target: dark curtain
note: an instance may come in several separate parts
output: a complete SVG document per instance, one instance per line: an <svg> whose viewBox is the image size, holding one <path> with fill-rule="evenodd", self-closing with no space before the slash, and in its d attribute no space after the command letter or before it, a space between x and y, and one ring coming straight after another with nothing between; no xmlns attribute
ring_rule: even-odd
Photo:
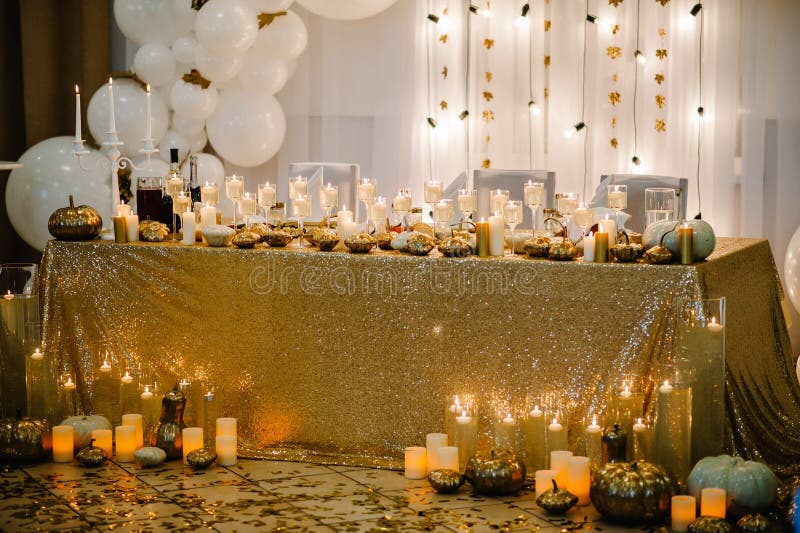
<svg viewBox="0 0 800 533"><path fill-rule="evenodd" d="M60 135L70 135L74 130L74 84L79 84L88 96L108 77L110 61L109 23L110 9L107 0L1 0L0 5L0 70L3 74L0 91L0 160L15 161L29 147L45 139ZM0 170L0 262L39 261L40 253L27 245L16 233L10 223L6 212L5 191L10 172ZM82 101L84 116L89 100L87 96Z"/></svg>

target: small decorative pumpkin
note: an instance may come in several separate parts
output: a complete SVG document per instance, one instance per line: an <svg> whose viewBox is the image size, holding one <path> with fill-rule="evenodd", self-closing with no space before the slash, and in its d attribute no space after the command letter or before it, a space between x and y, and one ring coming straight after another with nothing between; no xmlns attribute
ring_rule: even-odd
<svg viewBox="0 0 800 533"><path fill-rule="evenodd" d="M460 237L449 237L442 240L438 247L439 251L446 256L451 257L466 257L472 254L472 248L470 244L467 240Z"/></svg>
<svg viewBox="0 0 800 533"><path fill-rule="evenodd" d="M552 479L553 488L539 495L536 499L536 504L550 514L559 515L564 514L578 503L579 498L575 495L566 490L559 488L555 479Z"/></svg>
<svg viewBox="0 0 800 533"><path fill-rule="evenodd" d="M677 224L675 221L661 221L650 225L645 231L642 238L644 247L649 249L659 243L669 249L672 254L676 256L680 253L676 228ZM712 253L715 247L716 240L713 228L706 221L693 219L685 222L693 229L692 243L693 258L695 262L702 261Z"/></svg>
<svg viewBox="0 0 800 533"><path fill-rule="evenodd" d="M688 492L699 500L700 494L703 488L720 488L726 490L728 510L731 515L736 516L747 512L766 511L773 505L777 496L777 478L770 468L765 464L754 461L747 461L740 457L732 457L727 454L714 457L707 457L700 460L691 471L687 480Z"/></svg>
<svg viewBox="0 0 800 533"><path fill-rule="evenodd" d="M166 452L158 447L147 446L139 449L134 452L134 459L144 468L156 466L162 464L166 459Z"/></svg>
<svg viewBox="0 0 800 533"><path fill-rule="evenodd" d="M590 498L592 503L601 514L610 520L628 524L652 523L663 521L669 512L673 487L669 476L660 466L642 461L630 463L622 462L608 463L593 475L590 487Z"/></svg>
<svg viewBox="0 0 800 533"><path fill-rule="evenodd" d="M207 448L199 448L188 453L186 459L188 465L196 469L203 469L207 468L217 460L217 455L213 449Z"/></svg>
<svg viewBox="0 0 800 533"><path fill-rule="evenodd" d="M524 462L511 450L492 451L488 454L479 452L468 460L464 475L466 479L478 493L488 495L505 495L513 493L520 489L525 479L526 469Z"/></svg>
<svg viewBox="0 0 800 533"><path fill-rule="evenodd" d="M768 518L760 514L756 513L754 514L747 514L740 518L736 523L737 528L741 531L747 533L760 533L768 530L769 526L769 522Z"/></svg>
<svg viewBox="0 0 800 533"><path fill-rule="evenodd" d="M634 261L640 257L644 250L641 244L637 244L632 242L628 233L623 231L619 233L619 236L616 243L610 249L611 254L619 262L630 262Z"/></svg>
<svg viewBox="0 0 800 533"><path fill-rule="evenodd" d="M294 237L288 232L284 230L273 230L268 233L265 239L270 247L284 247L292 241Z"/></svg>
<svg viewBox="0 0 800 533"><path fill-rule="evenodd" d="M261 235L257 233L249 231L241 231L234 236L231 241L233 245L239 248L253 248L257 243L261 241Z"/></svg>
<svg viewBox="0 0 800 533"><path fill-rule="evenodd" d="M380 233L377 237L377 243L379 248L383 250L392 250L391 243L392 239L398 234L389 230L388 232L384 232Z"/></svg>
<svg viewBox="0 0 800 533"><path fill-rule="evenodd" d="M425 233L414 230L408 238L405 245L404 251L413 255L422 256L427 255L434 247L436 242L434 238Z"/></svg>
<svg viewBox="0 0 800 533"><path fill-rule="evenodd" d="M98 211L91 207L86 205L75 206L73 196L69 194L69 207L60 208L51 214L48 221L48 229L51 235L59 240L87 240L95 238L100 234L102 227L102 219Z"/></svg>
<svg viewBox="0 0 800 533"><path fill-rule="evenodd" d="M562 240L550 245L548 252L548 258L552 260L569 261L575 257L577 250L574 244L568 240Z"/></svg>
<svg viewBox="0 0 800 533"><path fill-rule="evenodd" d="M17 410L17 418L8 418L0 422L0 462L17 463L27 463L43 460L52 448L52 436L49 422L42 420L34 420L22 417L21 410Z"/></svg>
<svg viewBox="0 0 800 533"><path fill-rule="evenodd" d="M89 415L85 416L76 416L70 417L64 420L60 425L69 425L73 427L73 432L75 449L79 450L89 445L91 439L92 431L96 429L103 429L112 430L112 426L109 420L103 416L97 415Z"/></svg>
<svg viewBox="0 0 800 533"><path fill-rule="evenodd" d="M318 246L320 251L332 251L336 247L340 240L338 234L334 231L328 228L325 228L318 233Z"/></svg>
<svg viewBox="0 0 800 533"><path fill-rule="evenodd" d="M264 240L266 236L269 231L269 229L266 224L260 223L253 223L248 226L247 230L251 232L259 235L262 241Z"/></svg>
<svg viewBox="0 0 800 533"><path fill-rule="evenodd" d="M173 389L165 394L162 400L162 409L160 419L158 425L153 430L150 436L150 442L151 446L159 447L165 451L168 458L173 459L182 457L182 430L184 426L183 419L183 413L186 402L186 397L176 384Z"/></svg>
<svg viewBox="0 0 800 533"><path fill-rule="evenodd" d="M616 423L611 426L604 428L601 439L603 464L615 462L626 462L627 439L627 435L623 427Z"/></svg>
<svg viewBox="0 0 800 533"><path fill-rule="evenodd" d="M88 467L96 467L101 465L108 460L108 455L104 449L93 445L95 439L90 439L88 446L79 451L76 455L76 460L82 465Z"/></svg>
<svg viewBox="0 0 800 533"><path fill-rule="evenodd" d="M523 249L529 258L543 258L547 257L552 242L550 238L543 236L535 236L523 242Z"/></svg>
<svg viewBox="0 0 800 533"><path fill-rule="evenodd" d="M151 220L147 220L139 222L139 236L143 241L154 242L162 242L169 234L169 228L167 225L157 221Z"/></svg>
<svg viewBox="0 0 800 533"><path fill-rule="evenodd" d="M439 469L429 472L427 479L436 492L445 494L457 492L458 490L463 484L465 480L464 476L460 474L460 472L450 469Z"/></svg>
<svg viewBox="0 0 800 533"><path fill-rule="evenodd" d="M648 263L655 264L666 264L671 262L673 257L671 252L667 248L660 245L657 245L644 252L644 258Z"/></svg>
<svg viewBox="0 0 800 533"><path fill-rule="evenodd" d="M731 525L724 519L717 517L705 516L701 516L688 525L688 529L689 533L729 533L733 531Z"/></svg>
<svg viewBox="0 0 800 533"><path fill-rule="evenodd" d="M345 241L345 245L351 253L368 253L376 244L376 239L364 231L350 236Z"/></svg>
<svg viewBox="0 0 800 533"><path fill-rule="evenodd" d="M224 247L230 242L235 233L233 229L224 225L210 225L202 228L202 234L209 246L214 247Z"/></svg>

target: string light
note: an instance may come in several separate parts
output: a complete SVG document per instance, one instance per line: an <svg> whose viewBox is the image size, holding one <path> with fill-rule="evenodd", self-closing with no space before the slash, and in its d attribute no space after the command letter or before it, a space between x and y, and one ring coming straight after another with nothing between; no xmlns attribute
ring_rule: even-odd
<svg viewBox="0 0 800 533"><path fill-rule="evenodd" d="M526 3L522 6L521 11L521 17L527 17L530 9L530 5L527 3Z"/></svg>
<svg viewBox="0 0 800 533"><path fill-rule="evenodd" d="M641 160L638 156L638 140L637 117L638 76L639 67L639 63L643 64L647 61L643 53L639 50L640 32L640 0L637 0L636 7L636 48L635 57L637 62L634 66L634 78L633 109L633 122L634 146L632 162L635 167L641 165Z"/></svg>
<svg viewBox="0 0 800 533"><path fill-rule="evenodd" d="M579 132L586 127L585 123L582 121L577 123L573 126L565 130L564 135L565 138L570 139Z"/></svg>
<svg viewBox="0 0 800 533"><path fill-rule="evenodd" d="M605 19L595 15L591 14L587 14L586 21L608 31L611 31L613 24L609 21Z"/></svg>
<svg viewBox="0 0 800 533"><path fill-rule="evenodd" d="M528 102L528 104L529 110L532 115L536 116L540 115L541 111L541 109L538 105L534 100L532 100Z"/></svg>
<svg viewBox="0 0 800 533"><path fill-rule="evenodd" d="M640 158L636 155L634 155L632 159L632 163L637 166L638 166L642 163L641 162Z"/></svg>
<svg viewBox="0 0 800 533"><path fill-rule="evenodd" d="M463 121L463 120L467 119L469 115L469 111L465 109L458 115L459 119Z"/></svg>
<svg viewBox="0 0 800 533"><path fill-rule="evenodd" d="M634 55L639 64L644 64L647 62L647 58L644 54L644 53L639 50L636 50Z"/></svg>
<svg viewBox="0 0 800 533"><path fill-rule="evenodd" d="M701 118L705 117L704 116L704 110L703 106L699 106L697 109L697 115Z"/></svg>
<svg viewBox="0 0 800 533"><path fill-rule="evenodd" d="M694 5L690 11L691 15L696 17L703 7L701 3L698 3Z"/></svg>
<svg viewBox="0 0 800 533"><path fill-rule="evenodd" d="M429 115L426 119L428 124L431 128L436 128L438 124L438 123L434 117L430 116Z"/></svg>
<svg viewBox="0 0 800 533"><path fill-rule="evenodd" d="M440 19L438 16L432 13L430 13L427 15L427 19L430 21L434 23L438 23Z"/></svg>
<svg viewBox="0 0 800 533"><path fill-rule="evenodd" d="M478 14L479 10L477 5L473 4L470 4L469 9L469 11L473 14Z"/></svg>

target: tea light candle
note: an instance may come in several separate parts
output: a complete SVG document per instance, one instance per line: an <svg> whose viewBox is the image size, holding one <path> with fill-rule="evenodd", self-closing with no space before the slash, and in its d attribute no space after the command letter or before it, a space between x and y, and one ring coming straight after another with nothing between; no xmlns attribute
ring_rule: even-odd
<svg viewBox="0 0 800 533"><path fill-rule="evenodd" d="M427 451L425 447L415 447L406 447L404 457L404 476L408 479L422 479L426 477L427 468L426 461L426 457Z"/></svg>
<svg viewBox="0 0 800 533"><path fill-rule="evenodd" d="M488 217L489 243L489 247L490 255L496 257L503 256L505 240L504 237L504 228L505 224L503 215L498 214Z"/></svg>
<svg viewBox="0 0 800 533"><path fill-rule="evenodd" d="M346 209L346 205L344 205L342 210L337 212L337 221L340 225L343 222L353 222L353 212Z"/></svg>
<svg viewBox="0 0 800 533"><path fill-rule="evenodd" d="M670 528L673 532L680 533L684 533L688 531L688 525L696 519L696 501L695 497L687 495L680 495L671 497L671 519Z"/></svg>
<svg viewBox="0 0 800 533"><path fill-rule="evenodd" d="M488 222L483 218L478 222L476 222L476 241L477 255L480 257L488 257L490 251L489 246L490 238Z"/></svg>
<svg viewBox="0 0 800 533"><path fill-rule="evenodd" d="M196 238L196 222L195 213L192 211L187 211L181 214L182 226L182 245L194 245Z"/></svg>
<svg viewBox="0 0 800 533"><path fill-rule="evenodd" d="M567 432L555 417L552 422L548 427L548 441L550 450L562 450L567 448Z"/></svg>
<svg viewBox="0 0 800 533"><path fill-rule="evenodd" d="M688 222L685 222L682 227L678 228L678 243L680 254L680 263L683 265L689 265L693 263L693 228L688 225Z"/></svg>
<svg viewBox="0 0 800 533"><path fill-rule="evenodd" d="M144 390L141 395L142 400L149 400L153 399L153 393L150 389L150 385L144 385Z"/></svg>
<svg viewBox="0 0 800 533"><path fill-rule="evenodd" d="M134 452L136 449L136 429L134 426L126 425L116 426L115 432L116 440L116 459L120 462L134 462Z"/></svg>
<svg viewBox="0 0 800 533"><path fill-rule="evenodd" d="M606 214L606 218L598 220L598 233L603 232L607 234L608 238L608 243L612 244L616 244L617 229L617 225L615 220L610 218Z"/></svg>
<svg viewBox="0 0 800 533"><path fill-rule="evenodd" d="M438 448L436 453L437 469L448 469L458 471L460 470L459 461L459 451L457 447L453 446L443 446Z"/></svg>
<svg viewBox="0 0 800 533"><path fill-rule="evenodd" d="M136 449L143 447L143 416L140 414L122 414L122 426L132 426L135 430L135 445Z"/></svg>
<svg viewBox="0 0 800 533"><path fill-rule="evenodd" d="M550 460L550 469L555 471L557 473L555 477L556 481L560 488L566 488L568 483L568 459L573 456L573 452L565 450L556 450L551 451Z"/></svg>
<svg viewBox="0 0 800 533"><path fill-rule="evenodd" d="M621 398L626 398L626 399L631 397L632 393L630 389L630 386L626 384L627 385L624 385L623 389L620 393Z"/></svg>
<svg viewBox="0 0 800 533"><path fill-rule="evenodd" d="M437 451L440 448L448 445L447 439L448 437L446 433L431 433L426 435L426 456L428 472L441 468L438 464L438 458Z"/></svg>
<svg viewBox="0 0 800 533"><path fill-rule="evenodd" d="M320 191L321 204L324 206L330 206L332 207L338 205L338 188L333 186L330 182L328 184L322 187Z"/></svg>
<svg viewBox="0 0 800 533"><path fill-rule="evenodd" d="M701 492L701 516L710 516L725 519L726 515L726 492L724 489L716 488L704 488Z"/></svg>
<svg viewBox="0 0 800 533"><path fill-rule="evenodd" d="M589 496L590 480L590 457L577 456L567 458L567 490L578 497L578 505L588 505L590 502Z"/></svg>
<svg viewBox="0 0 800 533"><path fill-rule="evenodd" d="M424 182L424 195L426 203L433 203L437 202L442 199L443 193L443 185L441 181L437 180L430 180Z"/></svg>
<svg viewBox="0 0 800 533"><path fill-rule="evenodd" d="M34 353L30 356L32 360L38 361L42 359L43 359L44 355L38 347L34 350Z"/></svg>
<svg viewBox="0 0 800 533"><path fill-rule="evenodd" d="M221 466L234 466L237 462L237 451L236 437L231 435L217 435L215 442L215 449L217 456L217 464Z"/></svg>
<svg viewBox="0 0 800 533"><path fill-rule="evenodd" d="M201 226L204 228L216 224L216 207L210 205L201 207L200 211L201 219Z"/></svg>
<svg viewBox="0 0 800 533"><path fill-rule="evenodd" d="M139 240L139 219L138 215L130 214L123 217L125 218L126 238L128 242L135 242Z"/></svg>
<svg viewBox="0 0 800 533"><path fill-rule="evenodd" d="M183 428L182 432L183 442L183 463L188 465L187 458L188 454L194 450L203 448L204 443L203 436L203 427L189 427L187 428Z"/></svg>
<svg viewBox="0 0 800 533"><path fill-rule="evenodd" d="M7 294L3 295L3 298L6 300L12 300L14 299L14 295L12 294L10 290L9 291L8 289Z"/></svg>
<svg viewBox="0 0 800 533"><path fill-rule="evenodd" d="M62 385L64 389L68 391L72 391L76 389L76 385L74 381L72 380L71 376L69 376L66 382Z"/></svg>
<svg viewBox="0 0 800 533"><path fill-rule="evenodd" d="M535 497L537 498L546 491L552 489L552 480L556 478L558 472L555 470L544 469L546 470L537 470L535 473Z"/></svg>
<svg viewBox="0 0 800 533"><path fill-rule="evenodd" d="M659 392L662 394L668 394L672 393L673 389L674 388L670 385L668 380L665 380L663 384L659 387Z"/></svg>
<svg viewBox="0 0 800 533"><path fill-rule="evenodd" d="M411 196L398 195L393 198L392 203L392 207L394 211L406 213L410 212L412 205L412 200Z"/></svg>
<svg viewBox="0 0 800 533"><path fill-rule="evenodd" d="M713 333L717 333L721 332L724 328L724 326L717 322L717 321L716 317L711 316L711 320L707 326L708 330Z"/></svg>
<svg viewBox="0 0 800 533"><path fill-rule="evenodd" d="M584 251L583 260L586 263L594 262L595 254L595 237L593 232L589 232L589 234L583 238Z"/></svg>
<svg viewBox="0 0 800 533"><path fill-rule="evenodd" d="M594 262L599 263L608 263L609 233L598 231L595 235L595 239L594 243L595 247L594 252Z"/></svg>
<svg viewBox="0 0 800 533"><path fill-rule="evenodd" d="M53 461L57 463L65 463L73 460L74 443L73 436L73 427L69 425L58 425L52 427L53 447Z"/></svg>
<svg viewBox="0 0 800 533"><path fill-rule="evenodd" d="M104 373L110 373L112 368L110 363L107 359L103 361L103 362L99 368L100 371Z"/></svg>
<svg viewBox="0 0 800 533"><path fill-rule="evenodd" d="M124 375L123 375L121 379L122 383L127 384L128 384L132 383L133 379L134 378L130 375L128 371L126 371Z"/></svg>
<svg viewBox="0 0 800 533"><path fill-rule="evenodd" d="M93 429L90 436L95 440L94 446L104 449L108 457L111 458L113 453L112 438L112 430L108 429Z"/></svg>

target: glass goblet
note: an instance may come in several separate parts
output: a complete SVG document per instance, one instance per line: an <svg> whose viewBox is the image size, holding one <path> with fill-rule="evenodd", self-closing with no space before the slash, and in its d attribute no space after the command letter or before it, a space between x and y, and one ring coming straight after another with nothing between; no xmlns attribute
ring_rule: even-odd
<svg viewBox="0 0 800 533"><path fill-rule="evenodd" d="M434 204L443 198L443 183L439 180L432 179L424 182L424 202L429 205L431 212L431 217L434 209Z"/></svg>
<svg viewBox="0 0 800 533"><path fill-rule="evenodd" d="M218 205L219 201L219 188L216 182L210 181L205 181L201 188L201 204L208 206L214 206Z"/></svg>
<svg viewBox="0 0 800 533"><path fill-rule="evenodd" d="M400 217L400 222L405 230L406 225L406 215L411 211L412 199L410 191L405 188L399 188L394 196L392 203L392 211Z"/></svg>
<svg viewBox="0 0 800 533"><path fill-rule="evenodd" d="M619 212L627 208L627 185L620 185L617 184L613 185L609 185L607 195L608 207L614 210L615 214L615 220L617 223L618 228L619 224L618 216Z"/></svg>
<svg viewBox="0 0 800 533"><path fill-rule="evenodd" d="M434 206L433 216L434 222L434 235L437 235L437 228L447 228L454 215L453 199L440 199Z"/></svg>
<svg viewBox="0 0 800 533"><path fill-rule="evenodd" d="M510 198L510 190L495 189L490 191L490 213L495 214L503 214L504 207Z"/></svg>
<svg viewBox="0 0 800 533"><path fill-rule="evenodd" d="M258 206L264 211L265 222L268 222L270 209L276 202L276 185L267 181L262 184L258 184L257 193Z"/></svg>
<svg viewBox="0 0 800 533"><path fill-rule="evenodd" d="M544 204L544 184L540 182L534 182L530 179L524 186L524 202L527 207L530 208L532 217L532 230L535 235L537 219L538 208Z"/></svg>
<svg viewBox="0 0 800 533"><path fill-rule="evenodd" d="M190 210L191 200L190 194L186 191L181 190L173 199L173 218L174 222L173 241L177 241L177 220L180 215Z"/></svg>
<svg viewBox="0 0 800 533"><path fill-rule="evenodd" d="M358 200L365 204L367 223L369 220L369 207L374 201L377 194L377 181L373 178L362 177L359 181L357 187L357 192Z"/></svg>
<svg viewBox="0 0 800 533"><path fill-rule="evenodd" d="M569 223L578 205L578 194L573 192L567 192L556 194L558 210L565 220L565 238L569 239Z"/></svg>
<svg viewBox="0 0 800 533"><path fill-rule="evenodd" d="M469 189L462 189L458 191L458 207L462 214L464 220L469 220L473 213L477 212L477 190L475 189L467 190Z"/></svg>
<svg viewBox="0 0 800 533"><path fill-rule="evenodd" d="M240 212L244 220L245 227L248 227L250 218L256 214L257 210L257 199L255 194L250 192L244 192L242 198L240 198L239 203Z"/></svg>
<svg viewBox="0 0 800 533"><path fill-rule="evenodd" d="M311 198L307 195L299 194L292 201L292 215L298 219L299 231L299 235L298 240L294 247L303 248L303 219L311 215Z"/></svg>
<svg viewBox="0 0 800 533"><path fill-rule="evenodd" d="M574 212L574 221L577 226L581 228L581 238L585 235L587 230L594 222L594 212L592 208L586 206L585 202L580 202Z"/></svg>
<svg viewBox="0 0 800 533"><path fill-rule="evenodd" d="M523 216L523 208L522 201L514 200L509 200L504 205L504 216L506 224L508 224L511 230L511 246L510 255L513 257L515 253L515 229L518 224L522 222Z"/></svg>
<svg viewBox="0 0 800 533"><path fill-rule="evenodd" d="M330 218L333 210L338 204L338 187L329 183L326 185L322 185L319 190L320 206L325 210L327 227L330 227Z"/></svg>
<svg viewBox="0 0 800 533"><path fill-rule="evenodd" d="M225 176L225 185L226 195L233 204L233 225L235 231L237 228L237 208L238 200L242 197L244 190L244 184L243 177L235 175Z"/></svg>
<svg viewBox="0 0 800 533"><path fill-rule="evenodd" d="M371 221L374 226L376 235L380 231L379 229L384 223L387 217L387 199L383 196L377 196L373 202L373 203L368 206L368 222ZM367 230L369 231L369 222Z"/></svg>

